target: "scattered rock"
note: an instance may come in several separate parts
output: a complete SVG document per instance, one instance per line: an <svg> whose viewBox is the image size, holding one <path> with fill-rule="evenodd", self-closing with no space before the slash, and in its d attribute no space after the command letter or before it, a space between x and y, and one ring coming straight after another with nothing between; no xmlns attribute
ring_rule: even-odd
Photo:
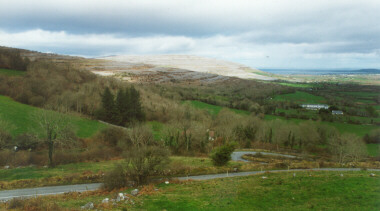
<svg viewBox="0 0 380 211"><path fill-rule="evenodd" d="M109 198L106 198L102 200L102 203L109 203Z"/></svg>
<svg viewBox="0 0 380 211"><path fill-rule="evenodd" d="M267 177L263 176L262 179L267 179Z"/></svg>
<svg viewBox="0 0 380 211"><path fill-rule="evenodd" d="M42 167L44 168L48 168L48 166L46 165L44 166Z"/></svg>
<svg viewBox="0 0 380 211"><path fill-rule="evenodd" d="M138 189L135 189L131 191L131 195L136 196L138 195L139 191Z"/></svg>
<svg viewBox="0 0 380 211"><path fill-rule="evenodd" d="M9 169L10 167L11 166L8 165L4 166L4 169Z"/></svg>
<svg viewBox="0 0 380 211"><path fill-rule="evenodd" d="M370 174L371 177L375 177L376 175L373 173Z"/></svg>
<svg viewBox="0 0 380 211"><path fill-rule="evenodd" d="M124 194L123 193L119 193L116 199L117 202L124 201L125 199Z"/></svg>
<svg viewBox="0 0 380 211"><path fill-rule="evenodd" d="M165 184L169 184L169 181L165 181Z"/></svg>
<svg viewBox="0 0 380 211"><path fill-rule="evenodd" d="M81 207L81 209L87 209L85 210L92 209L94 208L94 204L91 202L88 203Z"/></svg>

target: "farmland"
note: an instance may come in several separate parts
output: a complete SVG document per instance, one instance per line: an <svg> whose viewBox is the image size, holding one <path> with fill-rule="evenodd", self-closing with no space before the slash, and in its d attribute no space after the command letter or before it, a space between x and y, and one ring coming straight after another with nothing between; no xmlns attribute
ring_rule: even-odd
<svg viewBox="0 0 380 211"><path fill-rule="evenodd" d="M38 115L39 112L42 112L42 109L23 104L16 102L10 98L4 96L0 96L0 120L6 121L10 126L9 128L11 135L15 136L19 135L23 133L34 132L40 132L34 119L33 118L33 114ZM106 125L97 121L85 118L75 115L68 115L71 123L72 123L75 129L77 136L83 138L89 137L93 135L98 131L106 127Z"/></svg>

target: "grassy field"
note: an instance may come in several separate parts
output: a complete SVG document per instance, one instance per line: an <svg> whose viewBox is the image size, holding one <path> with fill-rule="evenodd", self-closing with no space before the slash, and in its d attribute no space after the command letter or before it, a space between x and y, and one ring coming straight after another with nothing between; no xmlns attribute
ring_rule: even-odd
<svg viewBox="0 0 380 211"><path fill-rule="evenodd" d="M114 160L97 162L86 162L60 165L54 168L31 167L27 167L7 169L0 169L0 181L8 181L26 179L39 179L57 176L66 176L74 174L80 174L86 171L90 171L94 173L101 171L104 172L110 171L117 164L122 163L122 159L118 160ZM213 165L210 158L206 157L194 157L174 156L170 157L172 167L180 165L187 168L206 168L213 167ZM228 165L229 166L237 165L239 163L230 161Z"/></svg>
<svg viewBox="0 0 380 211"><path fill-rule="evenodd" d="M25 71L13 70L0 68L0 75L13 76L21 76L25 75L26 72Z"/></svg>
<svg viewBox="0 0 380 211"><path fill-rule="evenodd" d="M273 100L284 101L290 101L302 103L324 103L326 100L322 97L313 95L305 92L297 91L294 93L279 95L275 96L273 99Z"/></svg>
<svg viewBox="0 0 380 211"><path fill-rule="evenodd" d="M115 164L119 163L123 160L111 160L113 161L90 162L76 163L70 164L60 165L54 168L30 167L17 168L9 169L0 169L0 181L8 181L26 179L39 179L57 176L63 177L69 175L76 174L80 174L85 171L91 171L95 173L99 171L107 172L113 168Z"/></svg>
<svg viewBox="0 0 380 211"><path fill-rule="evenodd" d="M188 103L192 106L196 108L203 109L207 110L211 115L217 115L223 107L209 104L198 101L187 101L184 103ZM232 111L238 114L247 115L251 114L250 113L250 112L242 110L234 109L229 109Z"/></svg>
<svg viewBox="0 0 380 211"><path fill-rule="evenodd" d="M360 125L343 123L335 122L320 122L323 124L332 126L338 129L339 132L344 133L352 133L362 137L366 134L370 133L371 131L379 128L378 126L374 125ZM281 119L290 122L298 124L302 122L309 121L309 120L296 119L292 118L286 119L283 117L272 115L265 115L265 120L270 120Z"/></svg>
<svg viewBox="0 0 380 211"><path fill-rule="evenodd" d="M291 87L302 88L310 88L315 87L320 85L315 84L299 83L298 83L282 82L280 83L278 83L278 84Z"/></svg>
<svg viewBox="0 0 380 211"><path fill-rule="evenodd" d="M0 95L0 120L4 120L13 126L8 131L14 136L27 132L31 132L35 133L38 130L31 116L31 114L40 112L43 110L38 108L16 102L10 98ZM70 120L76 130L76 136L83 138L89 137L93 135L98 131L106 127L106 125L97 121L79 117L77 116L71 115Z"/></svg>
<svg viewBox="0 0 380 211"><path fill-rule="evenodd" d="M294 179L291 173L269 173L262 175L218 179L206 181L191 181L182 183L165 185L161 184L151 187L151 191L144 191L143 195L133 198L135 203L133 205L122 202L110 208L116 210L179 210L183 211L188 210L310 210L380 210L380 181L378 176L374 177L369 177L369 172L363 171L359 172L344 172L342 177L340 176L341 172L297 172ZM107 197L112 198L116 193L110 194L105 193L87 196L65 197L53 197L49 200L53 200L60 206L69 209L78 209L85 204L89 202L93 202L97 206L101 204L102 199ZM130 189L123 192L130 193ZM267 179L261 179L264 175ZM159 191L154 191L155 187Z"/></svg>
<svg viewBox="0 0 380 211"><path fill-rule="evenodd" d="M369 156L375 157L380 155L380 144L367 144L367 149Z"/></svg>

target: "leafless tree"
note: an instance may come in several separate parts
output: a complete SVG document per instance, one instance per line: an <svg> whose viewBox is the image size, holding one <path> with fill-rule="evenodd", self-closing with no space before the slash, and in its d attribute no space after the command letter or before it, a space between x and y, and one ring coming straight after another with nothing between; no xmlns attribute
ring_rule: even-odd
<svg viewBox="0 0 380 211"><path fill-rule="evenodd" d="M72 133L70 126L70 121L67 115L57 112L45 109L43 110L39 110L33 113L32 116L39 128L40 134L44 142L48 145L49 166L52 167L54 166L53 156L55 145L59 143L66 143L73 140Z"/></svg>

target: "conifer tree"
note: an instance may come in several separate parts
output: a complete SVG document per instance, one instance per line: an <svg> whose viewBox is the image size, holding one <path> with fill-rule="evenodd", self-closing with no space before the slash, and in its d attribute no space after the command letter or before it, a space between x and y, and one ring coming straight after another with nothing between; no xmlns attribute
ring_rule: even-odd
<svg viewBox="0 0 380 211"><path fill-rule="evenodd" d="M109 88L107 87L104 92L102 96L102 110L103 108L102 115L102 119L109 122L114 123L114 121L116 113L116 109L114 100L114 96L111 92Z"/></svg>

